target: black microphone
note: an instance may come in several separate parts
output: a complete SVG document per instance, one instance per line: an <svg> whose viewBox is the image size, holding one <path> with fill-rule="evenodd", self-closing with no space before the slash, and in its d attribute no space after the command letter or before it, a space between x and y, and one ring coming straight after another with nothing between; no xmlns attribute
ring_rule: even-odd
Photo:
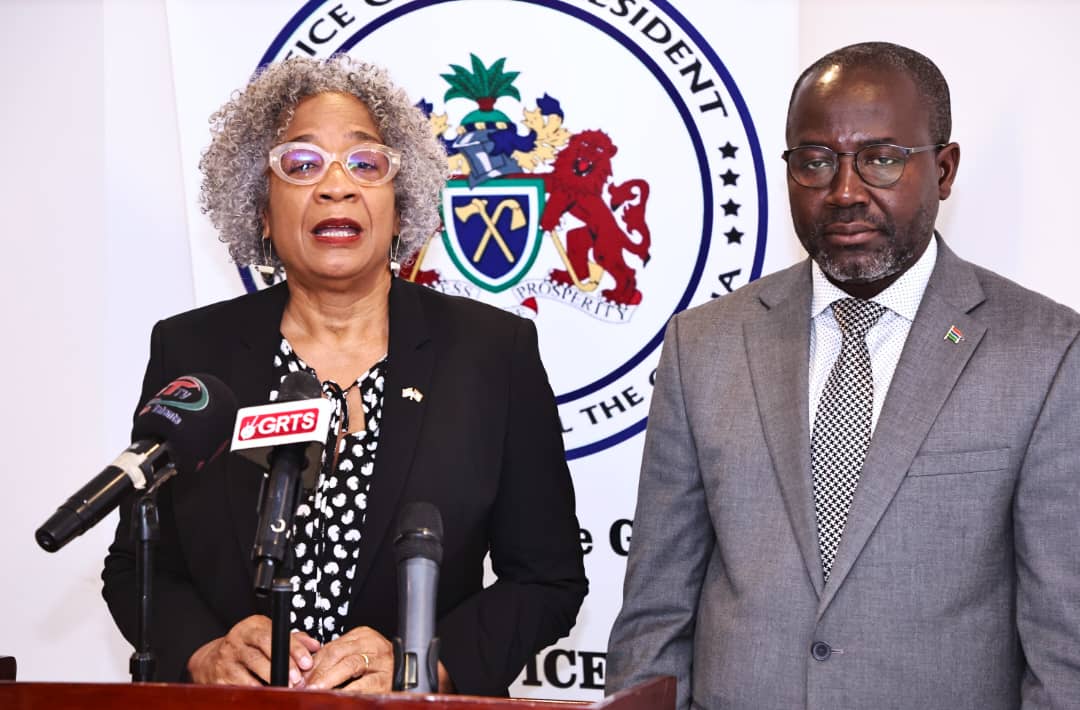
<svg viewBox="0 0 1080 710"><path fill-rule="evenodd" d="M438 688L438 640L434 633L439 566L442 559L443 524L439 510L429 502L413 502L404 506L399 515L394 545L398 571L399 636L393 639L394 655L393 689L424 693L436 692Z"/></svg>
<svg viewBox="0 0 1080 710"><path fill-rule="evenodd" d="M229 387L212 375L197 373L176 378L148 401L136 415L132 437L135 442L122 452L117 459L67 500L34 534L38 544L47 551L54 552L91 528L115 508L129 491L153 485L162 475L171 475L170 469L185 473L197 472L225 448L237 407L235 398Z"/></svg>
<svg viewBox="0 0 1080 710"><path fill-rule="evenodd" d="M258 510L258 521L252 555L255 565L255 593L263 597L270 593L274 577L288 557L296 508L302 480L306 489L314 487L321 461L321 453L326 440L331 404L322 398L322 388L317 378L308 371L292 372L282 380L277 401L273 404L241 410L238 414L233 450L260 462L265 461L269 472L263 483Z"/></svg>

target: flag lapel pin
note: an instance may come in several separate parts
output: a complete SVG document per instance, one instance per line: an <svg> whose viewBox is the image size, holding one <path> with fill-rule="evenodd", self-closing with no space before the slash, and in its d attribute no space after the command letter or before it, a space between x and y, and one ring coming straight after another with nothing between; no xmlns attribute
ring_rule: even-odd
<svg viewBox="0 0 1080 710"><path fill-rule="evenodd" d="M947 333L945 334L944 339L956 344L964 340L964 335L955 325L951 325Z"/></svg>

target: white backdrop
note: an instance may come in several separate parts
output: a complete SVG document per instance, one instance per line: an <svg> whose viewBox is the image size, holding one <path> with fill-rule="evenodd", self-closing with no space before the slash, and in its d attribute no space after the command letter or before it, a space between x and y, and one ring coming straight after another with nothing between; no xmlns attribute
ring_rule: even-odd
<svg viewBox="0 0 1080 710"><path fill-rule="evenodd" d="M0 533L8 569L1 592L0 653L17 655L23 680L125 680L129 648L116 632L100 598L100 560L111 532L111 519L54 556L38 550L31 533L61 501L123 448L147 353L148 332L154 321L195 304L165 0L6 0L0 6L4 100L0 121L9 170L0 171L0 194L9 258L4 261L4 370L12 374L2 422L8 462L3 481L9 492L0 498ZM872 38L898 41L925 52L942 67L954 94L954 135L964 153L953 197L945 205L939 226L956 251L1075 308L1080 307L1080 285L1072 275L1077 231L1066 207L1073 198L1071 160L1057 158L1071 135L1079 102L1068 81L1080 68L1080 50L1071 33L1080 23L1080 7L1066 1L1012 2L801 0L797 21L737 41L754 43L762 54L789 56L790 75L782 86L740 85L759 131L768 169L771 227L764 270L782 267L801 257L787 218L783 187L783 105L799 69L831 48ZM674 2L716 48L737 80L751 69L730 61L723 50L737 17L717 17L707 0ZM615 595L622 580L604 529L597 528L588 564L606 554L612 571L592 580L593 594ZM604 493L604 476L575 476L582 499ZM608 492L614 504L632 512L633 490ZM594 697L597 691L569 690L572 697ZM631 456L641 436L622 445ZM593 617L585 622L600 627L611 621Z"/></svg>

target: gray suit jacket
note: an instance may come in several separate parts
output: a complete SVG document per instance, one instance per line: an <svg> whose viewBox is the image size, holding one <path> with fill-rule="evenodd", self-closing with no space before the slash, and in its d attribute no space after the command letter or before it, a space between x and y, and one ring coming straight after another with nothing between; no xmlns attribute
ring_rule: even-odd
<svg viewBox="0 0 1080 710"><path fill-rule="evenodd" d="M667 331L648 427L622 610L613 627L608 656L608 693L661 674L677 676L679 708L866 708L1079 708L1080 700L1080 315L961 259L941 244L938 259L884 402L828 584L823 584L812 492L808 416L809 262L804 262L674 318ZM965 337L956 345L943 337L954 324Z"/></svg>

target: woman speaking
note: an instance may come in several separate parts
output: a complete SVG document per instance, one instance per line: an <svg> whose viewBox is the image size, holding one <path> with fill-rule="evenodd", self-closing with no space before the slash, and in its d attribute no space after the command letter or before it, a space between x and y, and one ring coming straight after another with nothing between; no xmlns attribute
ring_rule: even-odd
<svg viewBox="0 0 1080 710"><path fill-rule="evenodd" d="M571 629L586 589L574 502L553 395L539 357L533 323L474 301L450 297L393 277L396 267L439 228L438 198L446 177L446 157L423 116L379 68L340 57L325 61L293 59L266 68L211 118L213 139L202 160L202 204L236 262L285 269L285 283L163 320L154 327L141 402L179 374L207 371L230 385L241 407L272 402L285 375L298 370L315 374L335 410L317 484L298 504L292 542L294 551L290 686L389 692L398 612L392 522L405 502L427 500L440 510L445 529L436 616L440 641L439 690L502 695L530 656ZM222 456L197 474L176 477L161 492L152 628L159 680L258 685L270 680L270 606L253 594L251 554L262 471L236 456ZM116 537L105 560L103 594L122 633L134 641L138 610L129 505L123 505ZM489 551L497 582L483 588L483 559Z"/></svg>

